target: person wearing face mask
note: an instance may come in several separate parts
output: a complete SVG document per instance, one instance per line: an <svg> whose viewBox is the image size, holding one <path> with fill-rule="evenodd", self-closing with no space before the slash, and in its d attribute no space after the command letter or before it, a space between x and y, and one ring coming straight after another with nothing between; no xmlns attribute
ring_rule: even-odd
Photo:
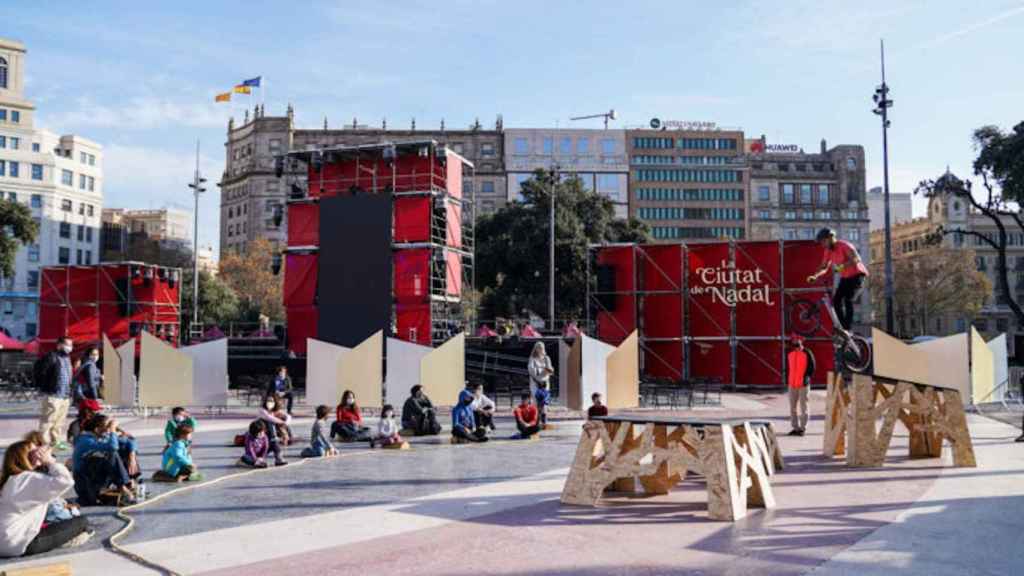
<svg viewBox="0 0 1024 576"><path fill-rule="evenodd" d="M64 428L71 399L71 390L73 373L70 356L72 349L72 340L65 335L57 340L57 349L47 354L38 360L33 368L33 376L36 385L42 394L39 430L43 438L55 451L66 451L69 447L64 441Z"/></svg>
<svg viewBox="0 0 1024 576"><path fill-rule="evenodd" d="M189 426L191 430L195 430L197 426L197 422L184 407L179 406L172 409L171 417L166 424L164 432L165 441L168 447L175 441L177 428L183 425ZM189 440L189 446L191 446L191 440Z"/></svg>
<svg viewBox="0 0 1024 576"><path fill-rule="evenodd" d="M101 407L99 403L100 391L103 380L103 376L97 364L100 357L99 349L91 346L86 353L84 361L75 373L74 400L76 405L80 410L84 405L96 412L100 411Z"/></svg>
<svg viewBox="0 0 1024 576"><path fill-rule="evenodd" d="M365 442L370 440L369 428L363 425L362 415L354 394L351 390L345 390L340 401L336 408L336 421L332 424L331 433L331 438L338 437L344 442Z"/></svg>
<svg viewBox="0 0 1024 576"><path fill-rule="evenodd" d="M282 404L280 399L276 394L267 398L264 405L259 411L260 419L265 423L265 430L269 444L269 450L275 455L275 465L281 466L287 464L281 454L281 440L280 429L286 429L291 419L291 417L280 410Z"/></svg>

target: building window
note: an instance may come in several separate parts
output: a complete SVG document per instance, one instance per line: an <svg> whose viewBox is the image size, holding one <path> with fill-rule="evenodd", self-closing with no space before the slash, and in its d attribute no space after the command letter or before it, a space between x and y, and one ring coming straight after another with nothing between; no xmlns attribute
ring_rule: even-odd
<svg viewBox="0 0 1024 576"><path fill-rule="evenodd" d="M795 211L786 211L784 215L785 219L788 220L796 220L797 216Z"/></svg>
<svg viewBox="0 0 1024 576"><path fill-rule="evenodd" d="M58 253L58 264L70 264L70 248L66 247L60 247Z"/></svg>
<svg viewBox="0 0 1024 576"><path fill-rule="evenodd" d="M810 204L812 201L812 186L809 184L800 184L800 203L805 204Z"/></svg>
<svg viewBox="0 0 1024 576"><path fill-rule="evenodd" d="M486 157L492 157L495 155L495 151L493 143L485 143L487 142L481 144L481 156Z"/></svg>
<svg viewBox="0 0 1024 576"><path fill-rule="evenodd" d="M0 121L6 121L7 119L7 110L5 109L0 108Z"/></svg>
<svg viewBox="0 0 1024 576"><path fill-rule="evenodd" d="M26 337L35 337L37 334L37 323L25 323L25 331Z"/></svg>
<svg viewBox="0 0 1024 576"><path fill-rule="evenodd" d="M770 201L770 190L769 186L765 185L758 186L758 201Z"/></svg>
<svg viewBox="0 0 1024 576"><path fill-rule="evenodd" d="M61 210L65 212L72 212L73 208L72 207L72 201L69 199L61 200Z"/></svg>
<svg viewBox="0 0 1024 576"><path fill-rule="evenodd" d="M586 137L581 137L577 139L577 144L576 148L577 152L577 155L585 155L589 154L589 139Z"/></svg>
<svg viewBox="0 0 1024 576"><path fill-rule="evenodd" d="M281 139L269 139L268 144L268 148L269 152L274 153L279 152L281 145Z"/></svg>
<svg viewBox="0 0 1024 576"><path fill-rule="evenodd" d="M29 262L38 262L40 258L40 248L38 244L33 244L28 247L27 258Z"/></svg>
<svg viewBox="0 0 1024 576"><path fill-rule="evenodd" d="M62 170L62 184L66 186L73 186L73 172L65 169L66 170Z"/></svg>
<svg viewBox="0 0 1024 576"><path fill-rule="evenodd" d="M76 265L81 265L83 262L83 254L81 249L77 249L76 252Z"/></svg>
<svg viewBox="0 0 1024 576"><path fill-rule="evenodd" d="M6 148L7 147L6 136L4 136L0 135L0 149Z"/></svg>
<svg viewBox="0 0 1024 576"><path fill-rule="evenodd" d="M543 151L543 155L553 155L553 146L554 146L552 137L544 137L542 141Z"/></svg>
<svg viewBox="0 0 1024 576"><path fill-rule="evenodd" d="M27 288L32 289L38 288L39 284L39 271L33 270L28 272L27 279Z"/></svg>
<svg viewBox="0 0 1024 576"><path fill-rule="evenodd" d="M16 150L20 149L20 138L16 137L10 137L9 142L10 140L10 147L11 149Z"/></svg>
<svg viewBox="0 0 1024 576"><path fill-rule="evenodd" d="M85 227L81 225L77 225L77 240L81 242L82 241L84 241L84 229Z"/></svg>
<svg viewBox="0 0 1024 576"><path fill-rule="evenodd" d="M32 152L36 153L40 152L41 148L39 143L32 143Z"/></svg>
<svg viewBox="0 0 1024 576"><path fill-rule="evenodd" d="M80 163L85 164L87 164L87 154L84 152L80 152Z"/></svg>
<svg viewBox="0 0 1024 576"><path fill-rule="evenodd" d="M851 171L856 170L857 166L857 162L855 158L849 156L846 160L846 168Z"/></svg>
<svg viewBox="0 0 1024 576"><path fill-rule="evenodd" d="M480 191L483 194L494 194L495 190L495 186L493 181L485 180L481 182Z"/></svg>
<svg viewBox="0 0 1024 576"><path fill-rule="evenodd" d="M94 191L95 187L95 181L94 177L90 176L87 179L88 183L87 188L90 191Z"/></svg>
<svg viewBox="0 0 1024 576"><path fill-rule="evenodd" d="M606 139L601 139L601 151L603 155L608 156L612 156L616 154L616 149L615 140L610 138Z"/></svg>
<svg viewBox="0 0 1024 576"><path fill-rule="evenodd" d="M514 139L514 148L515 154L520 155L525 155L529 154L529 143L527 139L519 137Z"/></svg>
<svg viewBox="0 0 1024 576"><path fill-rule="evenodd" d="M783 192L783 203L791 204L795 202L794 191L794 184L783 184L782 188Z"/></svg>
<svg viewBox="0 0 1024 576"><path fill-rule="evenodd" d="M39 164L31 164L31 180L42 181L43 179L43 165Z"/></svg>
<svg viewBox="0 0 1024 576"><path fill-rule="evenodd" d="M570 137L562 137L560 140L560 144L559 153L562 155L568 155L572 154L572 141Z"/></svg>
<svg viewBox="0 0 1024 576"><path fill-rule="evenodd" d="M857 188L854 183L848 183L847 188L847 202L855 202L859 201L859 196Z"/></svg>
<svg viewBox="0 0 1024 576"><path fill-rule="evenodd" d="M42 196L39 194L32 194L30 200L30 204L32 208L42 208Z"/></svg>
<svg viewBox="0 0 1024 576"><path fill-rule="evenodd" d="M814 238L815 234L815 230L810 228L804 228L800 230L800 238L808 240Z"/></svg>
<svg viewBox="0 0 1024 576"><path fill-rule="evenodd" d="M6 161L2 160L0 160L0 176L5 176L6 174Z"/></svg>
<svg viewBox="0 0 1024 576"><path fill-rule="evenodd" d="M67 222L61 222L59 225L59 237L64 238L70 239L71 235L71 224Z"/></svg>
<svg viewBox="0 0 1024 576"><path fill-rule="evenodd" d="M85 253L85 264L87 265L91 265L92 263L92 254L91 250L86 250Z"/></svg>
<svg viewBox="0 0 1024 576"><path fill-rule="evenodd" d="M19 162L9 161L8 164L8 177L15 178L19 177Z"/></svg>
<svg viewBox="0 0 1024 576"><path fill-rule="evenodd" d="M771 219L771 212L768 210L759 210L758 213L758 217L761 219L766 220Z"/></svg>
<svg viewBox="0 0 1024 576"><path fill-rule="evenodd" d="M88 206L87 204L87 216L91 217L95 214L93 205L89 204ZM91 186L90 189L92 189Z"/></svg>
<svg viewBox="0 0 1024 576"><path fill-rule="evenodd" d="M818 200L819 204L829 204L829 186L826 184L818 184Z"/></svg>
<svg viewBox="0 0 1024 576"><path fill-rule="evenodd" d="M85 238L86 242L90 242L90 244L93 240L93 228L91 227L85 227Z"/></svg>
<svg viewBox="0 0 1024 576"><path fill-rule="evenodd" d="M0 58L0 88L7 89L8 87L8 63L5 58Z"/></svg>
<svg viewBox="0 0 1024 576"><path fill-rule="evenodd" d="M11 110L11 122L14 123L20 123L20 111L15 110Z"/></svg>
<svg viewBox="0 0 1024 576"><path fill-rule="evenodd" d="M91 166L95 166L96 157L92 154L88 154L88 164Z"/></svg>
<svg viewBox="0 0 1024 576"><path fill-rule="evenodd" d="M860 230L856 228L852 228L847 231L847 239L854 242L858 242L860 239Z"/></svg>

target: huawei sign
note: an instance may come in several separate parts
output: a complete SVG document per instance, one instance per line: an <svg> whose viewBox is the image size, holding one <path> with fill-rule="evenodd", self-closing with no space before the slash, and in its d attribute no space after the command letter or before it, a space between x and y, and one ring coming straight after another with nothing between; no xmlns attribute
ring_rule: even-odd
<svg viewBox="0 0 1024 576"><path fill-rule="evenodd" d="M755 154L792 154L801 153L802 150L800 146L793 144L765 144L765 142L761 140L755 140L750 145L750 153Z"/></svg>

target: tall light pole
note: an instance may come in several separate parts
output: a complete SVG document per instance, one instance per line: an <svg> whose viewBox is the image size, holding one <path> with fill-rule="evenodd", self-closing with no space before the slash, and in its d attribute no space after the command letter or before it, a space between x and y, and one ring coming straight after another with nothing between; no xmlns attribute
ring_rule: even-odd
<svg viewBox="0 0 1024 576"><path fill-rule="evenodd" d="M550 319L550 329L555 330L555 194L558 178L558 172L559 166L555 163L551 168L551 179L550 186L548 191L549 195L549 298L548 315Z"/></svg>
<svg viewBox="0 0 1024 576"><path fill-rule="evenodd" d="M192 324L198 324L198 294L199 290L198 269L198 222L199 200L200 194L206 190L203 185L207 180L201 177L199 168L200 154L200 141L197 139L196 152L196 162L193 182L188 185L194 196L194 228L193 233L194 237L193 260L193 315Z"/></svg>
<svg viewBox="0 0 1024 576"><path fill-rule="evenodd" d="M881 69L882 83L876 89L873 97L876 107L873 112L881 117L882 121L883 143L884 201L884 251L885 262L884 266L885 282L886 332L894 334L893 283L893 273L891 235L890 202L887 133L890 122L887 116L887 110L893 106L893 101L888 98L889 88L885 80L884 40L880 40Z"/></svg>

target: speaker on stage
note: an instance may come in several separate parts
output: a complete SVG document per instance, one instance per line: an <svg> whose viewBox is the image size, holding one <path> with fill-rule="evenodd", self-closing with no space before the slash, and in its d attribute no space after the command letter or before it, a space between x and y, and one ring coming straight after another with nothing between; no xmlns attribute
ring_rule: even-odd
<svg viewBox="0 0 1024 576"><path fill-rule="evenodd" d="M600 310L613 311L616 305L616 295L614 294L616 287L615 267L608 265L599 265L596 270L597 288L597 293L596 298Z"/></svg>

